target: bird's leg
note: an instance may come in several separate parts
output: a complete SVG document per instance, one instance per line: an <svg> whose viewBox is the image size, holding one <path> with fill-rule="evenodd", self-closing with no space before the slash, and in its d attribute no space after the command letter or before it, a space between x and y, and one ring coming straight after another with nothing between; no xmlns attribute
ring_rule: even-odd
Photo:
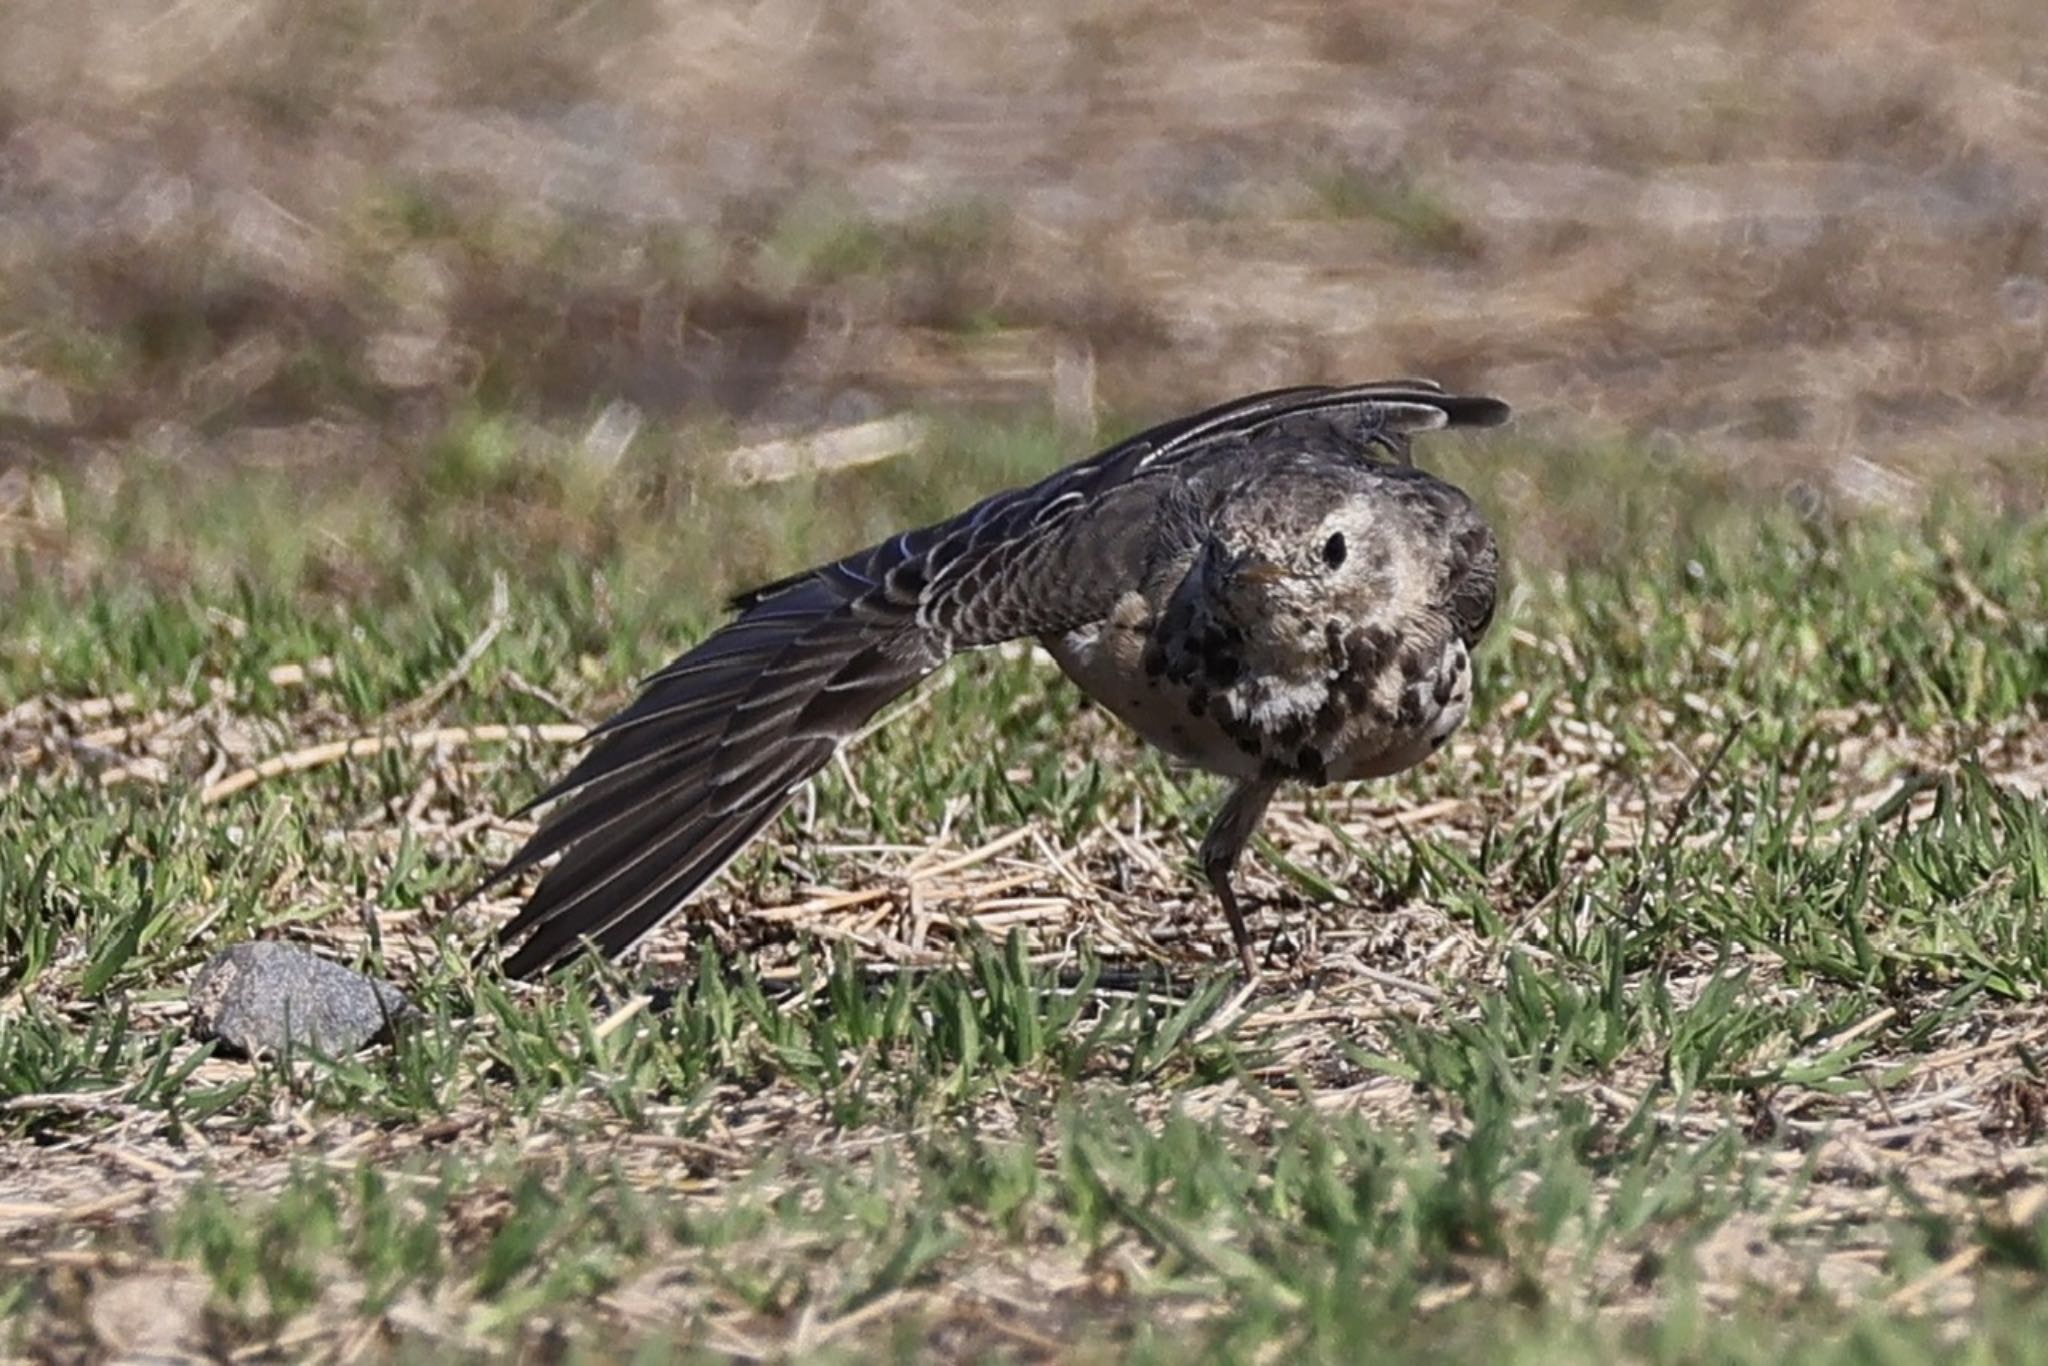
<svg viewBox="0 0 2048 1366"><path fill-rule="evenodd" d="M1203 839L1200 852L1204 872L1221 903L1248 980L1259 975L1247 929L1231 883L1232 873L1243 850L1260 822L1278 786L1278 780L1261 776L1239 782L1227 797Z"/></svg>

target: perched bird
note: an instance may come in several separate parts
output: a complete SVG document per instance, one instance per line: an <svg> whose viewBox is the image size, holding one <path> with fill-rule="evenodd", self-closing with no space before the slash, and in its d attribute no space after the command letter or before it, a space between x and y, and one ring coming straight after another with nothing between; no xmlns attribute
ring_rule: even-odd
<svg viewBox="0 0 2048 1366"><path fill-rule="evenodd" d="M719 872L874 713L964 650L1035 636L1083 691L1172 757L1236 780L1200 849L1247 974L1258 972L1231 873L1280 783L1319 784L1394 774L1427 758L1462 723L1471 705L1474 648L1495 613L1498 557L1496 539L1464 492L1412 466L1410 434L1448 426L1496 426L1508 417L1505 403L1406 380L1344 387L1298 387L1257 394L1146 431L1027 487L1000 493L955 516L738 595L734 619L646 681L635 702L594 728L590 752L531 805L561 801L486 886L561 854L500 936L511 975L536 975L588 944L606 955L623 954Z"/></svg>

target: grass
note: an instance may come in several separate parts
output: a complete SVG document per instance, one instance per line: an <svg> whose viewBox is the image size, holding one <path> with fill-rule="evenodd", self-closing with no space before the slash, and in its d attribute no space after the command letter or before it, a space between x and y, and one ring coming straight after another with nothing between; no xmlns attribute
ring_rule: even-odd
<svg viewBox="0 0 2048 1366"><path fill-rule="evenodd" d="M639 963L522 988L467 963L514 893L448 909L520 829L509 813L565 762L558 745L453 741L319 764L207 801L208 785L268 757L343 738L596 717L708 622L720 593L1052 465L1059 443L1033 422L944 427L926 452L813 489L725 490L690 472L720 434L666 426L641 436L612 484L569 502L548 442L491 413L462 416L432 463L319 484L150 465L51 474L17 518L10 619L0 650L0 1307L11 1352L113 1349L439 1360L504 1352L597 1361L709 1356L1103 1358L1838 1361L2042 1359L2048 956L2048 526L1961 496L1888 520L1742 492L1687 461L1492 443L1440 442L1431 458L1498 510L1540 493L1543 534L1520 518L1517 586L1485 654L1476 723L1434 763L1396 782L1283 803L1248 868L1274 975L1249 1001L1232 1001L1224 932L1191 867L1213 783L1169 773L1023 650L965 659L814 791ZM427 1018L390 1045L342 1060L230 1061L185 1035L184 985L213 950L255 934L288 937L404 983Z"/></svg>

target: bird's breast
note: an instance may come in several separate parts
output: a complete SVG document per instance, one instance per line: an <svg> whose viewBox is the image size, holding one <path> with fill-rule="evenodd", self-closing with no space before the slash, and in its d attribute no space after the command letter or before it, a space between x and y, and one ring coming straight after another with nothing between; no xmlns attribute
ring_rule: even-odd
<svg viewBox="0 0 2048 1366"><path fill-rule="evenodd" d="M1202 681L1171 678L1159 665L1153 613L1138 593L1130 593L1110 618L1042 641L1070 681L1150 743L1178 761L1229 777L1254 777L1262 771L1261 756L1226 729L1218 691Z"/></svg>
<svg viewBox="0 0 2048 1366"><path fill-rule="evenodd" d="M1107 619L1043 641L1064 672L1084 692L1169 756L1202 769L1237 778L1278 774L1317 784L1389 775L1420 763L1444 743L1469 712L1472 682L1471 660L1462 640L1435 621L1405 631L1383 625L1328 624L1313 648L1291 639L1284 651L1264 651L1257 631L1230 636L1216 628L1173 621L1132 592Z"/></svg>
<svg viewBox="0 0 2048 1366"><path fill-rule="evenodd" d="M1462 639L1453 634L1429 635L1391 651L1377 673L1369 677L1348 677L1333 715L1335 723L1324 743L1326 775L1331 782L1390 776L1422 762L1443 745L1469 715L1474 680L1470 654Z"/></svg>

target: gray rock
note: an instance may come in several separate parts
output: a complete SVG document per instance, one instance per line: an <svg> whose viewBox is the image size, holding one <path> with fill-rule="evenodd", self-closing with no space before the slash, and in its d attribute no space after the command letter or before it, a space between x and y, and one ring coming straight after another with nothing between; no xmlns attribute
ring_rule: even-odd
<svg viewBox="0 0 2048 1366"><path fill-rule="evenodd" d="M326 960L297 945L271 941L253 941L232 946L211 958L194 979L189 994L195 1033L202 1038L215 1038L245 1055L317 1052L331 1057L351 1053L383 1033L388 1023L412 1012L406 997L395 987Z"/></svg>

